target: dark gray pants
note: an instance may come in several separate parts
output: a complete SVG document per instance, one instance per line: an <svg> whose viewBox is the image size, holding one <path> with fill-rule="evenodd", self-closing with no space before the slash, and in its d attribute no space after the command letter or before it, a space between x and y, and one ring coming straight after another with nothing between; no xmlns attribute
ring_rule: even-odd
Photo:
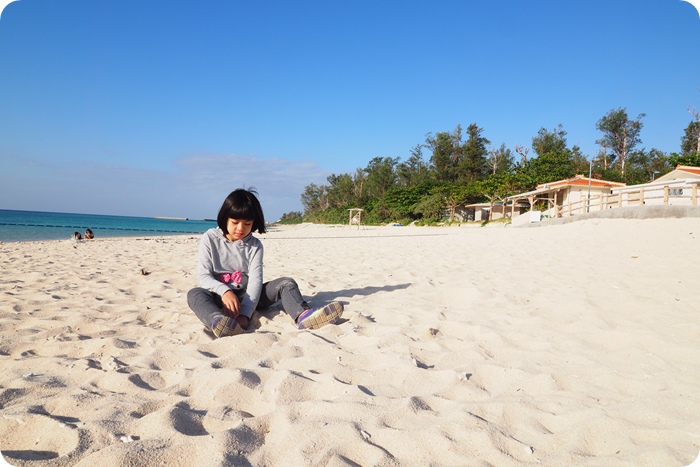
<svg viewBox="0 0 700 467"><path fill-rule="evenodd" d="M256 310L263 310L280 301L285 312L294 320L308 307L302 296L294 279L288 277L284 277L263 283L261 295ZM189 291L187 297L188 305L204 325L210 328L213 317L225 315L222 311L223 304L219 295L204 288L196 287Z"/></svg>

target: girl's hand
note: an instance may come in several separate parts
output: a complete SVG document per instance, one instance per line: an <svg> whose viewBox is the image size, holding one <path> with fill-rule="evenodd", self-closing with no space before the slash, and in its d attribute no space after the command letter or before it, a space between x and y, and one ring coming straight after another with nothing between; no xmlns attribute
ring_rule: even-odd
<svg viewBox="0 0 700 467"><path fill-rule="evenodd" d="M224 308L232 313L234 317L238 317L240 309L240 304L237 296L233 291L229 290L229 291L225 292L222 297L222 301Z"/></svg>

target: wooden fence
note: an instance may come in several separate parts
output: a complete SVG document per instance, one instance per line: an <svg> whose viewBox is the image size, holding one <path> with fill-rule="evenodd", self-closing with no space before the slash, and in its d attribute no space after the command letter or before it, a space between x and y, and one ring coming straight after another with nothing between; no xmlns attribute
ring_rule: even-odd
<svg viewBox="0 0 700 467"><path fill-rule="evenodd" d="M591 198L573 202L569 202L561 206L554 205L554 217L562 217L626 206L639 206L647 204L662 205L698 205L698 183L689 185L654 187L645 189L641 188L637 190L627 190L614 194L607 194L591 195Z"/></svg>

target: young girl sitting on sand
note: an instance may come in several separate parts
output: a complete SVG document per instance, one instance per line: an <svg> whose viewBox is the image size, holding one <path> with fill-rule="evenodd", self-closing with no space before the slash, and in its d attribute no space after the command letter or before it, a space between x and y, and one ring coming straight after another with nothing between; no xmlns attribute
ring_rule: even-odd
<svg viewBox="0 0 700 467"><path fill-rule="evenodd" d="M254 190L237 189L230 193L223 203L217 217L218 227L210 229L203 234L200 243L198 261L199 286L190 290L187 297L189 306L203 323L218 337L231 336L243 333L247 330L254 310L262 310L281 300L284 311L292 318L299 329L315 329L338 321L344 311L341 302L333 302L321 308L310 308L304 300L294 279L285 277L263 283L263 245L251 232L265 233L265 224L263 212Z"/></svg>

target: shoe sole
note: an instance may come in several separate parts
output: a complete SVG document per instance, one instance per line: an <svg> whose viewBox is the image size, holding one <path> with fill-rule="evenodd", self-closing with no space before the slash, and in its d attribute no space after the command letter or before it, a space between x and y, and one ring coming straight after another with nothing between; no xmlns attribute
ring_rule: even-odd
<svg viewBox="0 0 700 467"><path fill-rule="evenodd" d="M299 324L299 329L317 329L326 325L336 323L342 315L344 307L341 302L333 302L321 308L318 309Z"/></svg>
<svg viewBox="0 0 700 467"><path fill-rule="evenodd" d="M238 323L235 318L227 317L225 316L220 318L212 328L211 330L216 337L221 337L234 336L240 334L245 333L245 331Z"/></svg>

